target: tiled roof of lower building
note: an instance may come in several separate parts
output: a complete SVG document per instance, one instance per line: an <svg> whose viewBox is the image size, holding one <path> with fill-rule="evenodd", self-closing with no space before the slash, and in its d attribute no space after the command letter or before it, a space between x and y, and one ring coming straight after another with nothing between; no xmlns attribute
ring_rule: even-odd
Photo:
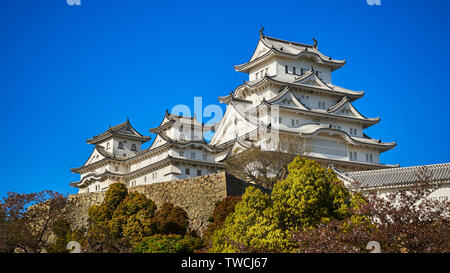
<svg viewBox="0 0 450 273"><path fill-rule="evenodd" d="M430 183L446 183L450 182L450 163L444 163L440 164L426 165L416 166L395 168L375 170L350 172L340 174L344 176L342 179L349 179L346 181L355 181L359 183L361 187L370 188L383 188L405 186L411 185L420 180L425 180Z"/></svg>

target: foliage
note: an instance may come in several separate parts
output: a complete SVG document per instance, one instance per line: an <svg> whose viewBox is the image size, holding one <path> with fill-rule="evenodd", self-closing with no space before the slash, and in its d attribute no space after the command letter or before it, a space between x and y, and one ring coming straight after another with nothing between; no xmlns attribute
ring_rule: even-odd
<svg viewBox="0 0 450 273"><path fill-rule="evenodd" d="M177 207L170 203L164 203L155 213L154 221L155 221L158 233L163 234L175 234L184 235L186 234L189 223L187 214L181 207Z"/></svg>
<svg viewBox="0 0 450 273"><path fill-rule="evenodd" d="M290 244L287 234L281 230L275 225L270 217L269 212L272 205L272 201L268 195L262 193L259 189L252 187L248 187L242 197L242 201L237 204L234 212L228 216L222 229L217 230L214 234L211 252L240 252L241 246L249 248L251 252L255 252L276 251L282 249L289 249Z"/></svg>
<svg viewBox="0 0 450 273"><path fill-rule="evenodd" d="M47 249L47 253L68 253L71 251L67 249L67 244L71 241L76 241L80 243L84 243L84 235L85 231L83 229L77 230L72 230L69 223L65 219L61 218L54 222L52 229L53 233L56 238L54 244Z"/></svg>
<svg viewBox="0 0 450 273"><path fill-rule="evenodd" d="M214 210L212 218L212 221L207 227L203 234L204 239L205 238L209 238L213 235L215 231L221 228L224 224L227 216L232 213L234 212L236 204L241 200L241 197L233 196L227 196L222 200L217 203Z"/></svg>
<svg viewBox="0 0 450 273"><path fill-rule="evenodd" d="M134 253L191 253L195 250L199 249L203 247L203 240L200 238L172 234L168 235L157 234L149 237L144 238L142 242L137 245L134 249Z"/></svg>
<svg viewBox="0 0 450 273"><path fill-rule="evenodd" d="M51 246L49 239L51 235L52 227L62 216L61 212L64 208L67 201L66 197L61 194L50 191L40 191L42 192L25 194L19 193L9 193L3 199L0 205L0 252L6 252L10 253L16 251L28 253L37 253Z"/></svg>
<svg viewBox="0 0 450 273"><path fill-rule="evenodd" d="M115 183L110 185L107 192L106 193L105 198L103 203L109 210L114 211L118 206L126 197L128 193L128 191L125 185L121 183Z"/></svg>
<svg viewBox="0 0 450 273"><path fill-rule="evenodd" d="M335 219L341 220L349 216L350 196L349 192L331 169L326 170L314 161L298 157L288 166L289 174L286 179L275 184L272 194L273 205L271 212L277 226L284 230L289 230L298 231L304 228L317 226L320 223Z"/></svg>
<svg viewBox="0 0 450 273"><path fill-rule="evenodd" d="M369 252L366 248L368 242L375 241L381 243L381 252L398 253L432 253L441 252L446 253L450 252L450 218L450 204L449 200L443 201L433 200L427 197L432 191L428 182L431 176L426 167L417 173L417 181L409 188L382 195L374 191L365 191L356 183L352 187L355 191L354 195L359 197L359 205L355 207L350 218L340 221L333 221L321 225L315 229L309 229L294 234L294 238L299 246L298 252Z"/></svg>
<svg viewBox="0 0 450 273"><path fill-rule="evenodd" d="M228 172L232 173L241 178L248 179L254 183L263 187L271 189L276 182L285 178L288 173L287 166L293 159L295 157L292 153L287 153L278 150L274 151L265 151L258 147L253 147L241 153L237 156L229 159L225 162L226 168Z"/></svg>
<svg viewBox="0 0 450 273"><path fill-rule="evenodd" d="M298 157L288 166L289 173L286 179L275 184L271 196L264 194L258 189L251 187L247 189L240 202L236 206L234 212L227 217L224 227L214 233L211 252L293 252L297 246L292 239L291 233L315 226L322 222L327 222L333 219L342 219L350 215L349 206L351 205L350 194L337 178L333 172L325 170L313 161Z"/></svg>
<svg viewBox="0 0 450 273"><path fill-rule="evenodd" d="M177 207L170 203L165 203L158 209L153 201L149 199L144 195L139 193L128 192L124 184L117 183L111 185L106 194L104 202L97 206L93 206L89 208L89 214L91 222L91 227L89 228L83 248L89 252L130 252L139 244L143 252L148 250L144 243L147 242L151 250L160 249L158 251L172 250L165 246L160 248L155 248L155 245L164 245L171 241L179 244L183 247L190 247L188 239L197 235L191 230L185 240L177 239L179 237L153 237L157 235L186 235L189 223L187 214L181 207Z"/></svg>
<svg viewBox="0 0 450 273"><path fill-rule="evenodd" d="M147 199L143 194L135 193L128 193L126 186L120 183L110 185L103 203L97 206L91 206L88 211L91 222L91 226L88 230L84 247L86 251L93 252L128 252L132 244L140 241L145 237L150 236L156 233L156 225L153 220L156 207L155 203L151 200Z"/></svg>
<svg viewBox="0 0 450 273"><path fill-rule="evenodd" d="M156 228L157 228L152 218L156 210L156 206L154 202L146 198L143 194L135 193L129 193L122 201L114 212L110 222L110 227L113 233L120 237L126 237L130 242L139 241L144 237L148 236L157 232Z"/></svg>

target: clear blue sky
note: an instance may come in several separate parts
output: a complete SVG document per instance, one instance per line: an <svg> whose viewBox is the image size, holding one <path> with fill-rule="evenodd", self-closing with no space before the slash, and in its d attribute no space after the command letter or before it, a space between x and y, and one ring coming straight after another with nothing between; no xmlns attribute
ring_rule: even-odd
<svg viewBox="0 0 450 273"><path fill-rule="evenodd" d="M115 125L129 118L134 126L142 133L149 135L148 129L158 125L166 110L179 103L193 106L194 96L202 96L204 105L217 103L217 97L228 93L247 78L246 74L235 72L232 67L249 59L256 45L260 27L264 25L267 35L304 43L312 43L311 38L316 36L321 52L337 59L347 59L347 65L333 74L333 82L347 88L366 91L366 95L354 104L367 117L381 117L380 123L366 130L367 135L387 141L397 141L398 147L382 155L383 163L399 163L403 166L450 162L448 141L450 133L449 119L450 31L450 1L381 0L381 6L368 6L365 0L345 0L286 1L282 6L276 1L185 1L81 0L81 6L68 6L65 0L7 0L0 5L0 106L2 155L0 159L0 196L8 191L27 192L49 189L67 193L75 193L68 183L79 178L69 170L83 164L93 148L84 141L107 129L109 124Z"/></svg>

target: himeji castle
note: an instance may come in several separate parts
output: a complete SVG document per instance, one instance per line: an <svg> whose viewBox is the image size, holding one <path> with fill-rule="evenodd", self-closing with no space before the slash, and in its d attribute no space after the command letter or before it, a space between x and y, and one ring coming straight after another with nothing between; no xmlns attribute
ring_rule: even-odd
<svg viewBox="0 0 450 273"><path fill-rule="evenodd" d="M363 91L356 91L340 87L332 83L332 72L344 66L347 61L334 59L320 52L316 39L313 45L297 43L266 36L261 29L259 40L253 54L248 62L235 66L236 71L249 74L248 80L234 89L230 94L219 98L220 102L226 104L226 111L222 120L216 124L208 125L199 122L195 117L174 115L167 111L160 125L150 130L155 136L149 148L142 149L142 145L151 139L133 128L129 120L87 140L88 144L94 145L92 153L84 164L80 167L72 169L72 172L80 174L80 180L70 184L79 189L80 193L106 190L111 183L120 182L130 186L134 186L180 179L214 173L224 169L224 163L230 156L237 156L250 147L257 147L267 151L283 150L290 153L299 154L316 160L325 167L331 164L336 168L345 172L393 168L399 165L388 165L380 163L380 154L395 147L396 142L386 142L370 137L364 133L365 129L378 123L381 119L365 117L351 104L365 95ZM204 133L214 131L212 139L208 142L204 140Z"/></svg>
<svg viewBox="0 0 450 273"><path fill-rule="evenodd" d="M351 103L365 95L363 91L355 91L332 84L332 72L344 66L347 61L334 59L319 52L316 39L312 46L265 36L261 30L259 41L253 54L248 62L235 66L235 70L249 74L249 80L240 85L228 96L220 97L220 101L227 104L226 112L210 143L214 145L220 145L232 141L234 146L229 153L243 151L253 144L264 150L280 149L308 156L326 166L331 163L344 170L363 170L394 167L394 165L385 165L380 163L380 154L395 147L396 142L383 142L379 139L370 138L363 130L379 122L380 118L366 118Z"/></svg>

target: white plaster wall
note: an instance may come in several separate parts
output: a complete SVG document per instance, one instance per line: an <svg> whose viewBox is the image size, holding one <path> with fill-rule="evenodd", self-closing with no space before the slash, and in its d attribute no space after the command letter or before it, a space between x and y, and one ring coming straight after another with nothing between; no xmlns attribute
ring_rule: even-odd
<svg viewBox="0 0 450 273"><path fill-rule="evenodd" d="M379 163L379 154L380 154L378 150L350 145L348 147L348 151L351 152L356 152L357 154L357 160L353 159L352 161L368 163ZM366 153L371 154L372 154L373 160L372 162L366 160ZM348 160L350 160L350 156L348 156Z"/></svg>
<svg viewBox="0 0 450 273"><path fill-rule="evenodd" d="M258 66L253 67L249 72L249 81L253 81L260 79L265 75L273 76L277 74L277 66L276 62L274 59L267 61L257 65ZM258 74L258 79L256 77L257 72Z"/></svg>
<svg viewBox="0 0 450 273"><path fill-rule="evenodd" d="M319 77L326 83L331 83L331 69L324 65L315 63L311 61L303 59L297 60L285 59L277 58L276 62L277 64L277 75L286 79L289 81L293 81L296 76L297 78L300 74L300 69L303 68L305 72L311 69L311 66L313 66L315 71L319 71ZM290 67L296 67L297 73L299 75L285 74L285 67L286 65Z"/></svg>
<svg viewBox="0 0 450 273"><path fill-rule="evenodd" d="M137 141L129 140L127 139L113 138L113 154L115 155L124 156L128 158L134 156L137 152L141 150L141 143ZM118 148L119 142L123 142L123 149ZM131 148L133 144L136 145L136 151L132 151Z"/></svg>

